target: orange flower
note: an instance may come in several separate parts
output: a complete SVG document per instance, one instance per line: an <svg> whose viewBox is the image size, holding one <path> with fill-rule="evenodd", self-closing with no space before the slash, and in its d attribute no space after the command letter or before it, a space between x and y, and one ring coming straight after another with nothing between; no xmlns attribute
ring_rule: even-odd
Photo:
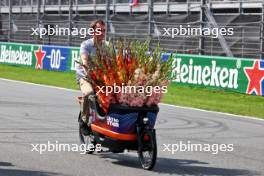
<svg viewBox="0 0 264 176"><path fill-rule="evenodd" d="M105 113L106 113L108 112L109 104L110 106L111 96L106 96L105 94L101 93L99 93L98 95L97 93L98 99L102 108Z"/></svg>
<svg viewBox="0 0 264 176"><path fill-rule="evenodd" d="M117 72L118 78L118 80L121 85L123 82L123 76L121 71L119 71Z"/></svg>
<svg viewBox="0 0 264 176"><path fill-rule="evenodd" d="M122 69L123 64L122 63L122 57L120 53L119 54L117 57L116 61L118 70Z"/></svg>

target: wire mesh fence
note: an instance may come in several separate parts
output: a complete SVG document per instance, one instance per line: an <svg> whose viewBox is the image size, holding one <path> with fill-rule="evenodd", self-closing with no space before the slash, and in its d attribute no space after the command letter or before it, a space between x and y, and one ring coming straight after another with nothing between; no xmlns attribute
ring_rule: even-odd
<svg viewBox="0 0 264 176"><path fill-rule="evenodd" d="M127 41L132 40L150 40L152 45L155 46L159 43L161 47L168 52L173 52L194 54L198 54L202 50L205 55L225 55L223 48L220 44L219 39L211 35L180 35L170 36L164 35L167 29L171 29L183 27L199 28L202 24L205 27L210 27L211 25L209 21L203 22L200 21L200 13L167 14L163 13L154 13L151 21L148 14L142 13L111 13L107 21L104 13L90 14L73 13L71 20L68 13L59 13L55 14L49 13L40 13L39 18L36 13L12 13L11 16L7 13L1 13L0 18L0 40L3 41L57 45L62 45L79 46L81 42L86 39L82 34L72 35L70 32L69 35L44 35L40 37L36 35L32 35L33 29L40 28L47 28L47 26L62 28L88 28L90 23L96 19L104 19L108 25L107 39L115 41L120 38L122 38ZM262 29L262 14L234 14L213 14L219 28L233 28L233 35L225 35L224 37L227 44L234 56L245 58L259 58L261 53L262 43L261 37ZM74 2L79 4L96 3L105 3L105 1L83 1L79 0ZM183 2L175 0L158 0L154 3L166 3ZM36 5L38 0L32 0L28 1L19 1L18 5L30 3ZM69 4L69 0L62 0L58 3L66 5ZM46 0L44 3L51 5L58 2ZM8 4L8 0L0 0L2 6ZM204 40L204 46L202 49L199 44L202 37ZM121 3L125 1L114 0L114 3ZM192 2L199 2L194 0Z"/></svg>

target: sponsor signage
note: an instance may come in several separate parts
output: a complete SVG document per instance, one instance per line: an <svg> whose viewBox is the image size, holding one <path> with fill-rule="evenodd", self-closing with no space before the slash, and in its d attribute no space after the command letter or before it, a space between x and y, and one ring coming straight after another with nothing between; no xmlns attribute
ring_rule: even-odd
<svg viewBox="0 0 264 176"><path fill-rule="evenodd" d="M244 59L223 57L211 56L188 55L182 54L173 54L173 63L172 82L185 85L196 86L208 87L222 89L226 89L238 92L256 95L264 95L264 61L255 59Z"/></svg>
<svg viewBox="0 0 264 176"><path fill-rule="evenodd" d="M34 68L38 70L42 70L42 69L46 70L63 71L75 71L76 64L75 60L79 60L79 47L67 47L47 45L34 45L28 44L10 43L0 42L0 64L8 64L20 66L29 66Z"/></svg>
<svg viewBox="0 0 264 176"><path fill-rule="evenodd" d="M76 62L74 61L79 61L79 56L80 58L79 53L79 48L72 48L74 47L70 48L69 57L69 61L68 66L69 70L74 71L76 70Z"/></svg>
<svg viewBox="0 0 264 176"><path fill-rule="evenodd" d="M191 86L198 86L210 88L228 90L255 95L264 96L264 60L252 59L248 59L214 56L189 55L185 54L172 54L173 60L172 82L174 83ZM17 43L0 42L0 64L8 64L26 66L41 70L41 69L59 71L76 71L76 60L79 60L79 47L68 47L44 45L23 44ZM172 55L169 53L163 53L163 59L166 60Z"/></svg>
<svg viewBox="0 0 264 176"><path fill-rule="evenodd" d="M69 58L69 53L70 49L69 48L65 48L54 46L43 46L42 49L42 53L45 55L43 61L43 69L47 70L64 71L68 71L67 68L67 64L69 61L68 56Z"/></svg>
<svg viewBox="0 0 264 176"><path fill-rule="evenodd" d="M25 45L9 44L5 44L1 43L0 46L0 63L14 64L18 65L31 66L34 58L33 53L34 49L33 45Z"/></svg>

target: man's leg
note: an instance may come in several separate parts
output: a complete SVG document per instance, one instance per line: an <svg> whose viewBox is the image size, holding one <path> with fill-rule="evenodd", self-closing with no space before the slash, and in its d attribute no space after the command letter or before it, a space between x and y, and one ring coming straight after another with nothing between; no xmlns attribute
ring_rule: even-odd
<svg viewBox="0 0 264 176"><path fill-rule="evenodd" d="M81 117L83 121L83 122L87 123L88 122L89 110L89 105L88 96L83 96L83 99L82 100L80 110L81 108Z"/></svg>
<svg viewBox="0 0 264 176"><path fill-rule="evenodd" d="M83 99L81 103L81 112L82 122L80 122L80 125L84 133L87 134L87 129L89 129L87 125L90 112L89 111L89 105L88 96L93 93L93 91L92 87L90 83L83 79L81 79L80 82L80 87L81 91L83 94Z"/></svg>

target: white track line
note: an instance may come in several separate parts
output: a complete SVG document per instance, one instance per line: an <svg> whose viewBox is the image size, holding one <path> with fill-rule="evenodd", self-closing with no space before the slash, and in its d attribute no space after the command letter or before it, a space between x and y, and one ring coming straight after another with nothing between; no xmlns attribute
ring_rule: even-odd
<svg viewBox="0 0 264 176"><path fill-rule="evenodd" d="M81 91L71 89L58 87L54 86L39 84L29 82L21 81L14 80L2 78L0 78L0 80L7 81L11 82L20 83L31 85L43 87L50 88L58 89L72 92L79 92Z"/></svg>
<svg viewBox="0 0 264 176"><path fill-rule="evenodd" d="M229 113L214 111L207 110L201 109L190 107L180 106L163 103L159 103L166 106L167 106L186 109L193 110L195 110L205 112L214 113L218 114L227 115L231 116L244 118L249 119L257 120L262 121L264 121L264 119L262 119L251 116L238 115Z"/></svg>
<svg viewBox="0 0 264 176"><path fill-rule="evenodd" d="M182 106L172 105L164 103L159 103L162 105L172 107L187 109L200 111L204 112L215 113L219 114L232 116L245 118L250 119L262 121L264 121L264 119L260 119L255 117L249 116L238 115L227 113L214 111L206 110L195 108ZM79 92L81 91L71 89L63 88L54 86L46 85L39 84L33 83L22 81L13 80L2 78L0 78L0 80L7 81L11 82L20 83L31 85L43 87L56 89L72 92Z"/></svg>

